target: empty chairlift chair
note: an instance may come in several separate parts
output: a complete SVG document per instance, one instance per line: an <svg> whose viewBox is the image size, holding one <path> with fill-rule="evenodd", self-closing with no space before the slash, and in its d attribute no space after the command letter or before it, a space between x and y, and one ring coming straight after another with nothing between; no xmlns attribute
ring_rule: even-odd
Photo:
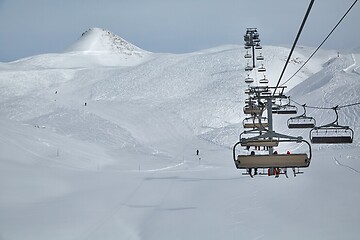
<svg viewBox="0 0 360 240"><path fill-rule="evenodd" d="M354 132L349 126L342 126L338 124L338 117L337 107L332 108L335 110L336 116L336 118L334 122L321 126L315 127L309 132L311 143L316 144L348 144L353 142L353 138Z"/></svg>
<svg viewBox="0 0 360 240"><path fill-rule="evenodd" d="M292 129L295 128L314 128L316 125L316 120L312 117L310 117L306 116L306 105L303 105L304 111L305 112L301 115L294 117L292 117L287 120L287 124L288 128Z"/></svg>
<svg viewBox="0 0 360 240"><path fill-rule="evenodd" d="M245 71L252 71L253 69L253 67L248 64L247 65L245 68Z"/></svg>
<svg viewBox="0 0 360 240"><path fill-rule="evenodd" d="M263 129L268 128L268 124L267 119L266 117L248 117L243 120L243 127L246 128L259 129Z"/></svg>
<svg viewBox="0 0 360 240"><path fill-rule="evenodd" d="M265 74L264 77L261 79L260 79L259 83L262 84L268 84L269 82L270 81L266 78Z"/></svg>
<svg viewBox="0 0 360 240"><path fill-rule="evenodd" d="M249 84L254 82L254 79L252 78L248 75L245 79L245 83Z"/></svg>
<svg viewBox="0 0 360 240"><path fill-rule="evenodd" d="M262 66L258 68L258 72L265 72L266 70L266 69L262 64Z"/></svg>
<svg viewBox="0 0 360 240"><path fill-rule="evenodd" d="M252 55L251 54L247 52L244 56L244 58L252 58Z"/></svg>
<svg viewBox="0 0 360 240"><path fill-rule="evenodd" d="M287 104L283 105L277 105L273 106L273 108L272 113L279 114L296 114L297 112L297 107L293 105L290 104L290 97L289 99L288 97L289 101Z"/></svg>
<svg viewBox="0 0 360 240"><path fill-rule="evenodd" d="M255 58L260 61L264 60L264 58L262 54L261 53Z"/></svg>

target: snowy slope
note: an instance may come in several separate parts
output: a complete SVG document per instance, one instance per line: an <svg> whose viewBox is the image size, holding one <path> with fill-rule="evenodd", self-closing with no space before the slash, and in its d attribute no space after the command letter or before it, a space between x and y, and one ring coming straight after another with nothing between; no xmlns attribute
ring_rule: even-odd
<svg viewBox="0 0 360 240"><path fill-rule="evenodd" d="M107 30L92 28L63 53L40 55L0 65L0 239L276 239L356 239L359 234L360 210L358 203L360 199L359 127L359 106L341 109L339 123L351 126L355 132L355 142L349 145L314 146L312 163L302 176L275 179L267 177L251 178L244 176L233 165L231 148L242 130L245 82L245 51L242 46L228 45L187 54L150 53L131 44ZM296 102L319 106L332 106L360 102L359 62L360 56L357 51L337 57L337 51L322 51L289 83L287 91ZM290 49L284 47L264 46L266 74L272 84L276 83ZM301 47L296 49L284 79L290 77L307 58L313 49ZM308 137L308 130L286 130L286 116L275 116L275 128L280 132ZM330 122L335 115L330 111L314 110L307 112L321 123ZM263 76L254 72L251 76L258 80ZM299 151L298 146L289 146L290 151ZM196 149L200 149L200 156L196 156Z"/></svg>

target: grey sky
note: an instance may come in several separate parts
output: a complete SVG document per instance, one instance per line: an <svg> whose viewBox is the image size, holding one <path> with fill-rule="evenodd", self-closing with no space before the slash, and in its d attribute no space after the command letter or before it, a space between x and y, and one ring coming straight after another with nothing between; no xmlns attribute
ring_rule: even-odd
<svg viewBox="0 0 360 240"><path fill-rule="evenodd" d="M195 51L225 44L243 44L243 35L247 27L257 27L263 45L291 45L297 32L310 0L259 0L255 1L233 0L61 0L0 0L0 61L9 61L33 55L52 52L61 52L80 37L81 33L91 27L98 27L105 28L124 38L130 42L148 51L180 53ZM298 44L317 47L355 0L316 0ZM360 46L360 3L357 3L349 14L323 47L332 49L352 49Z"/></svg>

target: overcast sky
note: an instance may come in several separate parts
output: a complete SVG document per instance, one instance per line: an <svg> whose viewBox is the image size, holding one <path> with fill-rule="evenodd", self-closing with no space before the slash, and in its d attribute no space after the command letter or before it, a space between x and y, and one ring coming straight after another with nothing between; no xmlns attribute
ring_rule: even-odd
<svg viewBox="0 0 360 240"><path fill-rule="evenodd" d="M92 27L98 27L107 29L143 49L154 52L186 53L226 44L243 44L243 36L247 27L257 27L263 45L291 45L295 37L310 1L309 0L160 0L0 0L0 61L6 62L33 55L54 52L61 52L78 39L84 31ZM298 44L317 47L355 0L316 0ZM329 49L349 49L360 47L360 3L357 3L352 10L324 46Z"/></svg>

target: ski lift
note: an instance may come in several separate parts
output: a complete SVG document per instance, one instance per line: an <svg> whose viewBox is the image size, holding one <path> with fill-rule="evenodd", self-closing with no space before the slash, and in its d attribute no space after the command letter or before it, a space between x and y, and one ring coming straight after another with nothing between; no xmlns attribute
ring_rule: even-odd
<svg viewBox="0 0 360 240"><path fill-rule="evenodd" d="M233 148L233 158L236 168L240 169L263 168L305 168L309 166L311 161L312 153L310 144L305 140L303 140L301 136L297 137L293 137L280 134L273 132L268 132L259 136L247 139L241 138L240 141L235 144ZM284 154L271 154L271 153L264 155L240 155L236 156L236 148L239 144L242 146L265 146L272 147L282 142L306 143L308 147L309 151L309 157L306 153Z"/></svg>
<svg viewBox="0 0 360 240"><path fill-rule="evenodd" d="M256 58L256 59L261 61L264 60L264 56L260 53Z"/></svg>
<svg viewBox="0 0 360 240"><path fill-rule="evenodd" d="M353 142L353 138L354 132L349 126L342 126L338 124L338 106L337 106L332 109L335 111L336 115L336 120L331 123L311 129L309 134L310 136L311 143L318 144L348 144Z"/></svg>
<svg viewBox="0 0 360 240"><path fill-rule="evenodd" d="M258 72L265 72L266 70L266 69L263 65L262 63L262 66L258 68Z"/></svg>
<svg viewBox="0 0 360 240"><path fill-rule="evenodd" d="M244 48L246 49L250 49L251 47L252 46L245 45Z"/></svg>
<svg viewBox="0 0 360 240"><path fill-rule="evenodd" d="M302 105L304 109L304 113L301 115L294 117L292 117L287 120L287 124L288 128L292 129L293 128L314 128L316 124L316 120L312 117L310 117L306 116L306 104Z"/></svg>
<svg viewBox="0 0 360 240"><path fill-rule="evenodd" d="M255 49L262 49L262 46L259 44L258 43L255 47ZM258 60L260 60L259 58Z"/></svg>
<svg viewBox="0 0 360 240"><path fill-rule="evenodd" d="M254 79L252 78L248 75L245 79L245 83L249 84L254 82Z"/></svg>
<svg viewBox="0 0 360 240"><path fill-rule="evenodd" d="M269 81L264 74L264 78L260 79L259 83L260 81L260 84L268 84L269 82Z"/></svg>
<svg viewBox="0 0 360 240"><path fill-rule="evenodd" d="M245 66L245 71L250 71L254 68L251 66L250 66L247 64L246 68Z"/></svg>
<svg viewBox="0 0 360 240"><path fill-rule="evenodd" d="M268 127L267 117L248 117L243 120L243 126L244 128L263 129Z"/></svg>
<svg viewBox="0 0 360 240"><path fill-rule="evenodd" d="M246 58L252 58L252 55L251 54L247 52L244 56Z"/></svg>

